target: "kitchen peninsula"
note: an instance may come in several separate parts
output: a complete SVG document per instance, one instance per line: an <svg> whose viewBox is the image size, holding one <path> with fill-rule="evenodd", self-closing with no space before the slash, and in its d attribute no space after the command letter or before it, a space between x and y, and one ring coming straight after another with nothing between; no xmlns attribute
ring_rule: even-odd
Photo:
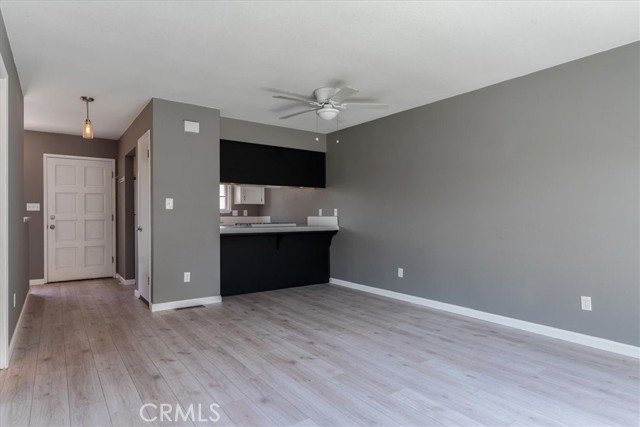
<svg viewBox="0 0 640 427"><path fill-rule="evenodd" d="M326 283L329 281L330 247L332 239L340 228L336 225L322 225L280 226L276 224L254 224L242 226L221 226L221 295L226 296L314 284Z"/></svg>
<svg viewBox="0 0 640 427"><path fill-rule="evenodd" d="M326 184L326 153L320 152L220 139L221 214L233 216L222 217L220 230L221 268L221 296L226 296L314 284L328 283L330 274L330 244L338 229L338 217L305 217L306 221L299 217L290 223L272 223L270 213L263 212L272 191L277 188L283 191L304 188L322 189ZM307 216L314 211L309 208Z"/></svg>

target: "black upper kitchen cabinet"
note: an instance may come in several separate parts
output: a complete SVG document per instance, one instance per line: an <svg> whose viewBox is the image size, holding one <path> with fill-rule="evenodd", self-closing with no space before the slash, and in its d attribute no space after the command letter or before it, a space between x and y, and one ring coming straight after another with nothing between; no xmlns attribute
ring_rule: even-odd
<svg viewBox="0 0 640 427"><path fill-rule="evenodd" d="M326 187L325 153L305 150L287 148L225 140L220 140L220 181L226 183L264 185L311 187L322 188Z"/></svg>

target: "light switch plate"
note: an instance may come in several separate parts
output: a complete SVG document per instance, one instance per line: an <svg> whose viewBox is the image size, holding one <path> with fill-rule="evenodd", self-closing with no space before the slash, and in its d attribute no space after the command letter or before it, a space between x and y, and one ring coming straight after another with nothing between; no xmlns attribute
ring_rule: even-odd
<svg viewBox="0 0 640 427"><path fill-rule="evenodd" d="M190 272L184 272L183 279L183 280L185 283L189 283L190 281Z"/></svg>
<svg viewBox="0 0 640 427"><path fill-rule="evenodd" d="M592 306L591 297L589 296L581 296L581 309L587 311L592 311Z"/></svg>
<svg viewBox="0 0 640 427"><path fill-rule="evenodd" d="M188 133L193 133L198 134L199 132L199 122L184 120L184 131Z"/></svg>
<svg viewBox="0 0 640 427"><path fill-rule="evenodd" d="M398 276L399 278L403 278L404 276L404 269L402 268L398 268Z"/></svg>
<svg viewBox="0 0 640 427"><path fill-rule="evenodd" d="M232 210L232 216L238 216L238 211L236 210Z"/></svg>
<svg viewBox="0 0 640 427"><path fill-rule="evenodd" d="M29 211L40 211L40 203L27 203L26 206L26 210Z"/></svg>
<svg viewBox="0 0 640 427"><path fill-rule="evenodd" d="M172 210L174 205L173 202L173 198L166 198L165 201L165 206L166 210Z"/></svg>

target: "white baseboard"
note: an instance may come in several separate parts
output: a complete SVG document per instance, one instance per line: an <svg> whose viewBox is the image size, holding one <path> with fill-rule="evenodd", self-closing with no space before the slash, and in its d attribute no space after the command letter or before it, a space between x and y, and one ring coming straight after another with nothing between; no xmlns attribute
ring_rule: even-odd
<svg viewBox="0 0 640 427"><path fill-rule="evenodd" d="M135 285L135 279L125 279L120 275L116 273L116 279L118 280L120 284L125 285Z"/></svg>
<svg viewBox="0 0 640 427"><path fill-rule="evenodd" d="M134 291L134 295L136 298L140 298L140 293L138 289L135 289Z"/></svg>
<svg viewBox="0 0 640 427"><path fill-rule="evenodd" d="M212 296L210 297L198 298L194 299L175 301L167 302L165 303L149 304L152 312L162 311L167 310L187 307L217 303L221 302L221 296Z"/></svg>
<svg viewBox="0 0 640 427"><path fill-rule="evenodd" d="M29 285L31 286L42 285L46 284L46 282L44 278L40 279L33 279L29 280Z"/></svg>
<svg viewBox="0 0 640 427"><path fill-rule="evenodd" d="M634 346L605 339L521 320L464 307L401 293L355 283L330 277L330 283L337 285L419 305L465 316L506 326L553 338L583 345L594 348L640 359L640 347Z"/></svg>
<svg viewBox="0 0 640 427"><path fill-rule="evenodd" d="M8 349L7 356L7 366L1 367L3 369L8 367L11 360L12 354L17 340L16 339L19 332L18 329L21 323L23 315L25 311L25 307L27 306L30 295L30 290L29 290L26 297L20 313L19 318L16 324L15 329L11 338Z"/></svg>

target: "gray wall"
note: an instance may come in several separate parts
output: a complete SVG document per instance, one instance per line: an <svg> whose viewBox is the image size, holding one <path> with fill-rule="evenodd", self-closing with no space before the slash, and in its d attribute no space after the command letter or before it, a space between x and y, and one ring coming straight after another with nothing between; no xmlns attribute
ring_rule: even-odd
<svg viewBox="0 0 640 427"><path fill-rule="evenodd" d="M28 244L29 224L23 223L23 217L26 216L23 195L23 143L24 113L23 95L1 12L0 13L0 52L8 73L8 217L8 245L9 249L8 260L9 296L10 302L16 294L16 306L9 304L9 337L12 338L21 311L29 289L28 278ZM4 306L0 310L6 310Z"/></svg>
<svg viewBox="0 0 640 427"><path fill-rule="evenodd" d="M333 210L328 208L325 202L325 193L331 190L326 189L301 188L267 188L265 194L265 204L260 206L259 215L264 216L271 216L271 222L292 222L300 224L306 224L308 216L317 216L319 207L323 209L323 215L333 215Z"/></svg>
<svg viewBox="0 0 640 427"><path fill-rule="evenodd" d="M341 131L339 144L328 144L329 204L339 208L342 229L333 241L331 259L333 277L639 346L640 342L639 247L639 42ZM593 312L580 310L580 295L593 297ZM404 267L404 279L397 278L397 267Z"/></svg>
<svg viewBox="0 0 640 427"><path fill-rule="evenodd" d="M44 275L44 259L43 200L43 153L116 159L118 147L117 141L97 138L90 141L85 140L79 135L68 135L31 131L24 131L24 195L25 203L41 203L41 212L31 211L27 215L31 217L29 241L29 279L42 279Z"/></svg>
<svg viewBox="0 0 640 427"><path fill-rule="evenodd" d="M240 204L232 203L231 210L238 210L238 216L243 216L243 211L247 209L247 216L256 216L260 215L260 211L261 205ZM232 213L221 213L220 216L232 216ZM265 191L265 200L267 196ZM233 201L233 196L232 199Z"/></svg>
<svg viewBox="0 0 640 427"><path fill-rule="evenodd" d="M117 212L117 255L116 270L119 275L128 280L135 279L135 239L134 196L133 161L130 154L135 153L138 139L148 130L152 129L153 109L153 104L150 100L123 134L118 141L117 166L117 192L116 196ZM122 177L126 178L124 182L120 182ZM153 132L151 137L153 141Z"/></svg>
<svg viewBox="0 0 640 427"><path fill-rule="evenodd" d="M219 143L220 127L219 110L163 100L153 99L152 178L152 234L153 280L152 303L158 303L220 295L220 263L219 210L217 191L219 184ZM186 119L200 122L200 134L192 134L183 132L183 121ZM165 210L165 200L168 196L174 198L174 210ZM191 271L191 283L183 283L183 272Z"/></svg>
<svg viewBox="0 0 640 427"><path fill-rule="evenodd" d="M254 143L323 152L326 152L326 135L281 127L222 117L220 120L220 138L222 139Z"/></svg>

